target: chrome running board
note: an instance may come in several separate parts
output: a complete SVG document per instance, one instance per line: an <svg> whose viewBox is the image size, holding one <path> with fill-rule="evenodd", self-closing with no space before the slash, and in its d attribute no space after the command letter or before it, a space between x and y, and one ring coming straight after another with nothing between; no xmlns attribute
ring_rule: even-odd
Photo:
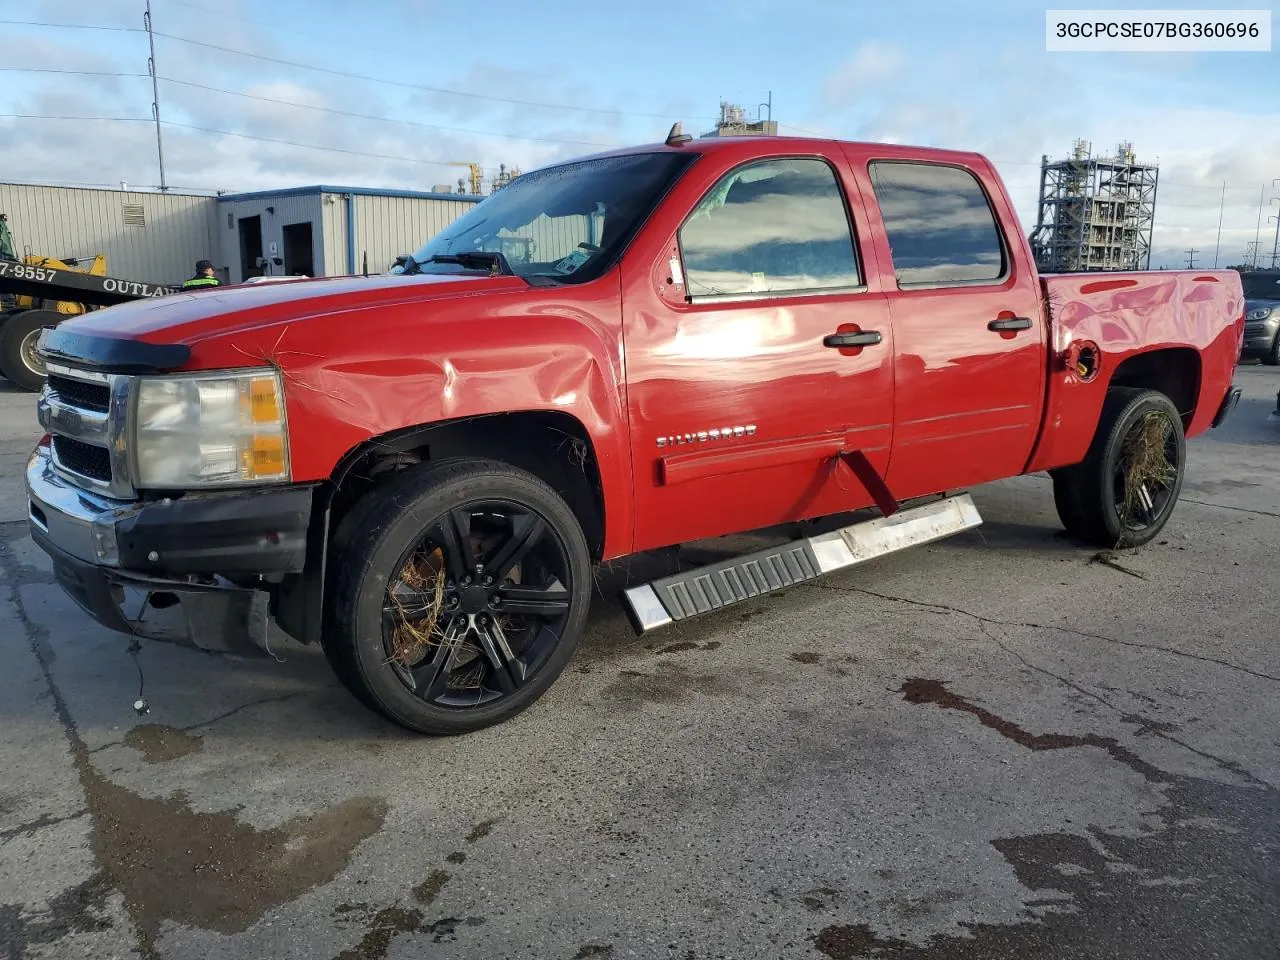
<svg viewBox="0 0 1280 960"><path fill-rule="evenodd" d="M624 607L637 633L644 633L761 595L779 590L873 559L954 535L981 525L982 520L969 494L962 494L799 540L652 581L624 591Z"/></svg>

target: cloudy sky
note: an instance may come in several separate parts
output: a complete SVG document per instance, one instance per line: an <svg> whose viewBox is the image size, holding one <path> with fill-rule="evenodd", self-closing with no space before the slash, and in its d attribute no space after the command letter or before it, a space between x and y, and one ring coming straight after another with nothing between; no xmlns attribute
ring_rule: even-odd
<svg viewBox="0 0 1280 960"><path fill-rule="evenodd" d="M318 183L430 189L466 172L449 161L532 166L605 147L659 139L677 118L696 134L712 128L723 98L754 111L770 92L781 132L976 149L995 159L1028 229L1034 224L1040 156L1064 157L1078 137L1100 153L1131 140L1140 159L1160 162L1154 265L1185 266L1187 247L1197 247L1196 266L1213 265L1224 181L1226 196L1219 263L1239 263L1258 231L1259 194L1280 196L1280 118L1280 53L1150 54L1045 53L1044 5L1022 0L901 0L887 5L818 0L800 4L771 0L651 0L635 4L451 3L422 0L361 4L321 0L152 0L168 183L178 188L239 190ZM154 126L147 124L152 99L140 0L0 0L0 179L141 186L158 184ZM1262 209L1261 246L1270 256L1279 201ZM95 29L18 25L13 21L117 28ZM1144 5L1088 0L1091 8ZM1157 6L1210 7L1165 0Z"/></svg>

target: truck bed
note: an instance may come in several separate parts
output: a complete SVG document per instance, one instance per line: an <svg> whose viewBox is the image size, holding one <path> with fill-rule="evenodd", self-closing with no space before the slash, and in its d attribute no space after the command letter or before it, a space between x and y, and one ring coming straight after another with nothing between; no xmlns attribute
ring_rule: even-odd
<svg viewBox="0 0 1280 960"><path fill-rule="evenodd" d="M1050 322L1050 370L1042 436L1028 472L1077 463L1086 453L1113 374L1126 364L1140 363L1139 355L1177 350L1181 363L1170 368L1181 372L1169 390L1190 400L1182 405L1188 437L1207 431L1230 386L1243 338L1244 300L1239 273L1231 270L1179 270L1041 275L1041 281ZM1088 375L1082 375L1076 364L1093 353Z"/></svg>

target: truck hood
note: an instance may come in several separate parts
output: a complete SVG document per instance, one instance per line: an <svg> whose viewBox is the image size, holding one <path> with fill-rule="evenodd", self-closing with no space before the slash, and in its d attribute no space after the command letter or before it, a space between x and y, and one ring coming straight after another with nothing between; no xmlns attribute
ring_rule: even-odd
<svg viewBox="0 0 1280 960"><path fill-rule="evenodd" d="M191 344L210 336L309 317L401 303L528 289L528 284L519 277L466 274L428 274L402 275L380 274L367 277L356 276L215 287L135 301L88 313L60 324L58 330L81 337L139 340L155 344Z"/></svg>

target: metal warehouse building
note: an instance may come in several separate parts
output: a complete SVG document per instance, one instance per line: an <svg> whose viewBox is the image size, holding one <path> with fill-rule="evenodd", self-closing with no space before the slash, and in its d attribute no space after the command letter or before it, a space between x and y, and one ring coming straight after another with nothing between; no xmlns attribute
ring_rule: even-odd
<svg viewBox="0 0 1280 960"><path fill-rule="evenodd" d="M227 195L218 198L220 266L226 266L231 283L266 272L285 275L332 276L362 271L366 255L370 273L386 272L397 256L414 251L482 198L473 196L324 186L314 186L286 190ZM258 265L263 258L269 262L266 269Z"/></svg>
<svg viewBox="0 0 1280 960"><path fill-rule="evenodd" d="M332 276L361 271L366 254L370 273L385 272L399 254L412 252L483 198L444 193L319 186L218 196L0 183L0 213L6 214L19 252L67 259L106 254L109 275L156 284L175 284L191 275L196 260L209 259L225 282L238 282L262 274Z"/></svg>
<svg viewBox="0 0 1280 960"><path fill-rule="evenodd" d="M155 284L172 284L191 275L196 260L210 257L218 238L213 213L217 198L184 194L0 183L0 213L7 215L19 257L27 253L66 260L106 255L109 275Z"/></svg>

